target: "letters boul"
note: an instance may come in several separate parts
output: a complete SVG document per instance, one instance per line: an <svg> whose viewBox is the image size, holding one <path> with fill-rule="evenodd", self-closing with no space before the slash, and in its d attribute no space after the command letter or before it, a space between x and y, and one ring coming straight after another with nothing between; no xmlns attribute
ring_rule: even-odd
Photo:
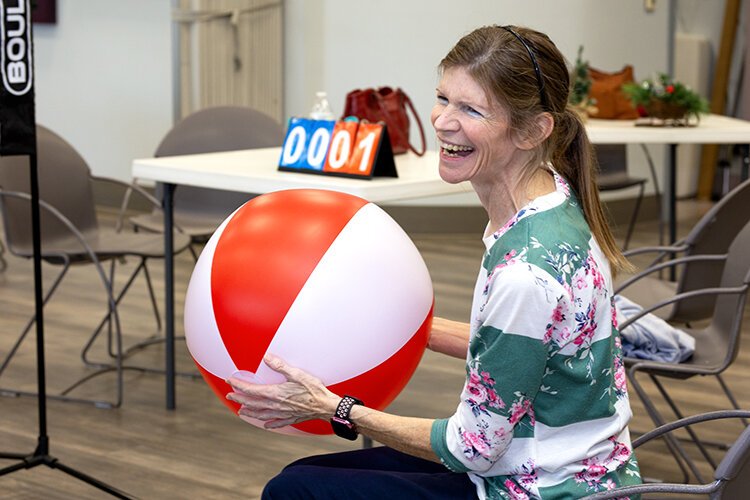
<svg viewBox="0 0 750 500"><path fill-rule="evenodd" d="M0 155L28 155L36 153L35 119L33 79L33 50L31 16L28 0L0 0L0 71L1 75L0 94Z"/></svg>

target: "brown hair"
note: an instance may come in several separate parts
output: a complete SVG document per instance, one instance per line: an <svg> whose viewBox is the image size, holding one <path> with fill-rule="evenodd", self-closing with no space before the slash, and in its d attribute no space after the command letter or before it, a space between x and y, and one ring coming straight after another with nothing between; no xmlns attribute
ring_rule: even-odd
<svg viewBox="0 0 750 500"><path fill-rule="evenodd" d="M528 28L511 26L487 26L476 29L462 38L440 62L439 71L455 67L464 68L480 84L491 99L505 106L510 115L510 128L535 137L536 117L546 111L555 119L552 134L534 150L526 172L526 178L530 178L536 169L550 161L558 173L569 181L580 199L585 218L595 239L610 262L613 273L631 266L616 243L608 224L599 197L597 183L598 165L584 126L578 115L568 104L570 85L569 71L565 59L551 40L544 34Z"/></svg>

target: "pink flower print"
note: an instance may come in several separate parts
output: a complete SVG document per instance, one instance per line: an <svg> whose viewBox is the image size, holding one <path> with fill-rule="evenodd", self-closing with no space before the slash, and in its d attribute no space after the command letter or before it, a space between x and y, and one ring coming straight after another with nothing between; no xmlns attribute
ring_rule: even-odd
<svg viewBox="0 0 750 500"><path fill-rule="evenodd" d="M555 329L554 329L552 324L548 324L544 335L542 340L544 344L548 344L551 340L553 336Z"/></svg>
<svg viewBox="0 0 750 500"><path fill-rule="evenodd" d="M509 251L504 255L504 260L509 261L514 257L517 253L515 249L513 249Z"/></svg>
<svg viewBox="0 0 750 500"><path fill-rule="evenodd" d="M617 486L615 482L611 479L607 479L603 484L604 488L609 491L615 489Z"/></svg>
<svg viewBox="0 0 750 500"><path fill-rule="evenodd" d="M575 480L578 482L585 482L590 485L592 485L599 483L602 477L608 472L606 467L597 463L592 463L588 460L584 460L583 463L585 467L583 471L575 474Z"/></svg>
<svg viewBox="0 0 750 500"><path fill-rule="evenodd" d="M602 289L604 286L604 278L602 274L598 272L596 272L594 276L593 285L595 289Z"/></svg>
<svg viewBox="0 0 750 500"><path fill-rule="evenodd" d="M571 196L570 195L569 186L559 175L555 174L555 176L554 176L557 188L562 191L565 195L567 197Z"/></svg>
<svg viewBox="0 0 750 500"><path fill-rule="evenodd" d="M599 270L598 266L591 253L589 252L586 260L585 267L590 273L592 277L592 282L595 289L600 289L605 286L605 282L603 274Z"/></svg>
<svg viewBox="0 0 750 500"><path fill-rule="evenodd" d="M483 383L490 387L494 386L495 382L495 380L490 376L489 372L485 371L484 370L481 374L482 379Z"/></svg>
<svg viewBox="0 0 750 500"><path fill-rule="evenodd" d="M565 315L563 311L563 307L564 307L562 303L558 303L558 304L555 308L552 315L552 321L558 323L564 320L565 320Z"/></svg>
<svg viewBox="0 0 750 500"><path fill-rule="evenodd" d="M518 222L520 213L510 218L499 230L494 233L495 240L497 239L506 232Z"/></svg>
<svg viewBox="0 0 750 500"><path fill-rule="evenodd" d="M615 386L617 391L626 392L627 388L627 378L626 373L624 367L621 366L616 369L615 374Z"/></svg>
<svg viewBox="0 0 750 500"><path fill-rule="evenodd" d="M617 311L615 306L612 303L611 310L611 319L613 327L617 329L618 327Z"/></svg>
<svg viewBox="0 0 750 500"><path fill-rule="evenodd" d="M565 342L570 338L571 332L569 327L565 326L559 330L559 338L561 342Z"/></svg>
<svg viewBox="0 0 750 500"><path fill-rule="evenodd" d="M603 477L608 472L606 467L600 464L592 464L586 471L588 477L595 481Z"/></svg>
<svg viewBox="0 0 750 500"><path fill-rule="evenodd" d="M608 458L611 462L613 460L621 463L625 463L630 459L631 455L631 451L624 443L616 441L614 437L609 438L614 443L614 447Z"/></svg>
<svg viewBox="0 0 750 500"><path fill-rule="evenodd" d="M469 383L473 385L477 385L481 383L481 379L479 374L474 370L472 369L470 373L469 379Z"/></svg>
<svg viewBox="0 0 750 500"><path fill-rule="evenodd" d="M494 389L489 389L487 392L487 399L489 403L489 406L498 409L504 409L506 405Z"/></svg>
<svg viewBox="0 0 750 500"><path fill-rule="evenodd" d="M573 342L575 346L580 346L587 340L593 337L595 330L591 325L585 325L582 329L580 334L575 338Z"/></svg>
<svg viewBox="0 0 750 500"><path fill-rule="evenodd" d="M481 404L487 401L488 397L487 392L487 388L481 384L475 383L470 382L467 386L467 390L472 397L473 402L477 404Z"/></svg>
<svg viewBox="0 0 750 500"><path fill-rule="evenodd" d="M574 294L573 290L570 285L566 282L561 283L563 290L567 293L567 297L572 300L574 298Z"/></svg>
<svg viewBox="0 0 750 500"><path fill-rule="evenodd" d="M506 479L504 482L504 485L509 495L512 500L528 500L529 498L526 492L518 485L510 479Z"/></svg>
<svg viewBox="0 0 750 500"><path fill-rule="evenodd" d="M584 276L578 275L573 278L574 286L578 289L580 290L586 288L587 284Z"/></svg>
<svg viewBox="0 0 750 500"><path fill-rule="evenodd" d="M534 461L530 459L519 468L517 468L513 471L512 475L516 476L517 480L519 484L527 489L537 483L538 481L537 473L536 473Z"/></svg>
<svg viewBox="0 0 750 500"><path fill-rule="evenodd" d="M465 446L476 454L485 458L489 458L489 446L483 436L479 434L465 431L462 434L463 441Z"/></svg>
<svg viewBox="0 0 750 500"><path fill-rule="evenodd" d="M533 425L535 420L534 418L533 409L531 406L531 401L522 397L518 400L514 401L512 405L510 410L511 414L509 421L512 425L514 425L521 420L524 415L528 414L532 425Z"/></svg>

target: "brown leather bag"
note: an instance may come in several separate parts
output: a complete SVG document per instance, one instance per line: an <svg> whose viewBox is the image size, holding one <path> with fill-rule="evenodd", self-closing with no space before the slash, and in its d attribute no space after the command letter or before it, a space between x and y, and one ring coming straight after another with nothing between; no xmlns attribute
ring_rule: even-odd
<svg viewBox="0 0 750 500"><path fill-rule="evenodd" d="M589 97L595 99L595 105L598 111L591 118L612 119L638 119L638 112L632 105L627 96L623 93L621 88L624 83L634 82L634 73L632 65L627 65L621 70L613 73L609 73L589 67L589 72L592 82L589 93Z"/></svg>
<svg viewBox="0 0 750 500"><path fill-rule="evenodd" d="M386 124L392 148L394 154L402 154L410 150L419 156L423 155L426 149L424 130L420 120L409 97L400 88L380 87L380 88L356 89L347 94L343 119L349 116L355 116L362 120L367 120L374 123L381 122ZM410 121L407 112L407 105L414 117L421 137L421 151L410 144Z"/></svg>

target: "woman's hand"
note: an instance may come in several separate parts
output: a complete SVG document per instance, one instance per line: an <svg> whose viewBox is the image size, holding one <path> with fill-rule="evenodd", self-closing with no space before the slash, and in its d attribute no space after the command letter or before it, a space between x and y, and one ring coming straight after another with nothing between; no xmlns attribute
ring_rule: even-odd
<svg viewBox="0 0 750 500"><path fill-rule="evenodd" d="M272 355L266 355L263 360L270 368L285 376L288 381L278 384L256 384L231 376L227 381L235 391L227 394L227 399L242 405L239 411L240 415L265 421L265 428L277 428L313 419L328 419L334 414L340 398L326 388L322 381L305 371L288 365L281 359Z"/></svg>

